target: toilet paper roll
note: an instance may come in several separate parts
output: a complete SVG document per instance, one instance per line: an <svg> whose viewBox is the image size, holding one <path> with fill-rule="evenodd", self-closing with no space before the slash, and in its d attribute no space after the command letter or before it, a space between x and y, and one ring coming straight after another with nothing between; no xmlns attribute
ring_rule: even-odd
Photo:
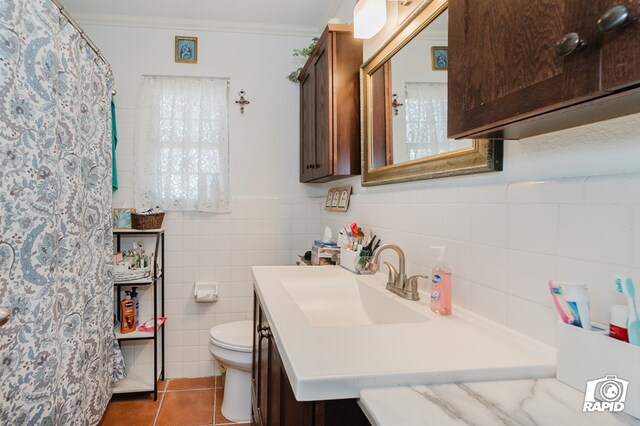
<svg viewBox="0 0 640 426"><path fill-rule="evenodd" d="M218 282L196 282L194 285L194 297L196 300L196 302L205 303L209 303L214 302L218 300Z"/></svg>
<svg viewBox="0 0 640 426"><path fill-rule="evenodd" d="M214 292L210 291L197 291L195 295L196 302L203 303L209 303L214 302L217 300L217 296Z"/></svg>

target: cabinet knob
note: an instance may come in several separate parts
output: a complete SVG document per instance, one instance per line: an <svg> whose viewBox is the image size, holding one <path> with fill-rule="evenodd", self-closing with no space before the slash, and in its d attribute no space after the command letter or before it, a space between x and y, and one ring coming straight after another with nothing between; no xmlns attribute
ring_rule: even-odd
<svg viewBox="0 0 640 426"><path fill-rule="evenodd" d="M557 55L562 56L566 56L571 54L581 49L587 45L587 42L583 39L575 32L571 32L564 35L561 40L557 43L555 48Z"/></svg>
<svg viewBox="0 0 640 426"><path fill-rule="evenodd" d="M262 326L262 330L260 332L260 337L264 339L265 338L269 338L272 336L270 332L270 328L267 326L263 327Z"/></svg>
<svg viewBox="0 0 640 426"><path fill-rule="evenodd" d="M604 33L628 26L637 21L637 12L630 10L624 5L617 5L607 10L597 22L599 30Z"/></svg>

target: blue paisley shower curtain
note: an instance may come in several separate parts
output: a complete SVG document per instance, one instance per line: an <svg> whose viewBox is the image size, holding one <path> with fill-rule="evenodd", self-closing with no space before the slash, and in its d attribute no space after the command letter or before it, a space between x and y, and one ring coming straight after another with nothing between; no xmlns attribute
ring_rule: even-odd
<svg viewBox="0 0 640 426"><path fill-rule="evenodd" d="M124 376L124 364L113 332L111 202L111 139L110 96L112 82L107 68L50 0L0 0L0 304L11 311L9 322L0 327L0 425L85 425L98 423L111 396L112 382Z"/></svg>

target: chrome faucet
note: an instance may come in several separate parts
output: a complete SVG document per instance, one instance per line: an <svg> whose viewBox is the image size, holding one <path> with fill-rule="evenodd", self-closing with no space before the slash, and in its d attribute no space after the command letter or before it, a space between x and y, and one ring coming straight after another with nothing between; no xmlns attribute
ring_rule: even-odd
<svg viewBox="0 0 640 426"><path fill-rule="evenodd" d="M376 265L380 265L378 259L381 252L387 249L391 249L398 254L399 262L399 266L397 270L388 262L384 262L388 269L388 280L386 289L397 295L406 299L415 301L419 300L419 295L417 287L417 282L419 278L428 278L424 275L415 275L407 278L405 270L405 255L401 248L395 244L386 243L381 245L373 252L371 262Z"/></svg>

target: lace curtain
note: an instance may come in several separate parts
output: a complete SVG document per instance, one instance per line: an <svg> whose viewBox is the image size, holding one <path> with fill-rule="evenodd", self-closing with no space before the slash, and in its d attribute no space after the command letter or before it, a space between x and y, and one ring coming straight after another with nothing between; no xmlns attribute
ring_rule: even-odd
<svg viewBox="0 0 640 426"><path fill-rule="evenodd" d="M468 140L451 140L447 138L447 83L406 83L406 118L407 152L409 160L413 160L469 147L472 143Z"/></svg>
<svg viewBox="0 0 640 426"><path fill-rule="evenodd" d="M196 211L221 213L229 211L228 121L228 79L176 77L144 76L142 85L139 122L136 137L136 174L135 187L136 207L140 212L156 206L168 211Z"/></svg>

